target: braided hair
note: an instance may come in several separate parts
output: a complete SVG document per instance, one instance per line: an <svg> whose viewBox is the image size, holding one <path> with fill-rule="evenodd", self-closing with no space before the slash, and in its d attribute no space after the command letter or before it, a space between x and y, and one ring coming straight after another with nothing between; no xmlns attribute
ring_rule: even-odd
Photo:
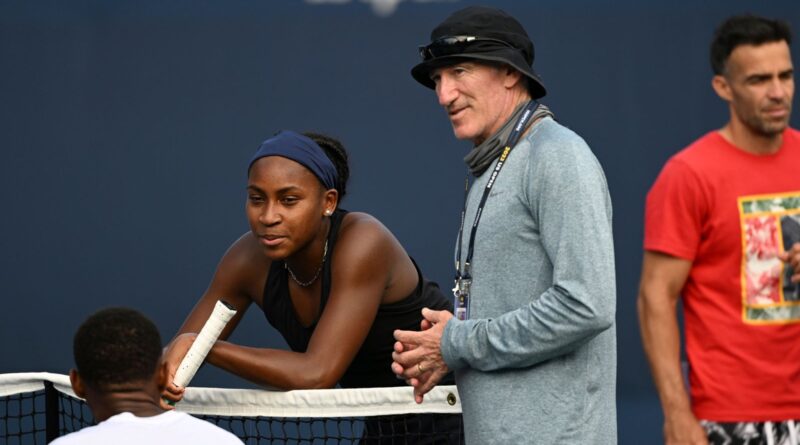
<svg viewBox="0 0 800 445"><path fill-rule="evenodd" d="M338 198L340 202L344 197L346 193L346 185L349 178L349 174L348 155L342 143L336 139L329 136L311 132L306 132L302 134L311 139L320 146L336 168L338 177L336 181L335 188L338 193Z"/></svg>

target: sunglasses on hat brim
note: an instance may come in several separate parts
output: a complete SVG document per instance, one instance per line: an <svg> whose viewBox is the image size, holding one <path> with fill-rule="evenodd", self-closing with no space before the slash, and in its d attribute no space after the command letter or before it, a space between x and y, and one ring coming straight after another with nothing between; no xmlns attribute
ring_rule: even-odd
<svg viewBox="0 0 800 445"><path fill-rule="evenodd" d="M422 45L418 47L420 56L424 62L435 58L462 53L464 49L473 44L484 42L499 44L511 48L515 48L507 42L497 39L474 36L462 35L457 36L446 36L435 40L427 45Z"/></svg>

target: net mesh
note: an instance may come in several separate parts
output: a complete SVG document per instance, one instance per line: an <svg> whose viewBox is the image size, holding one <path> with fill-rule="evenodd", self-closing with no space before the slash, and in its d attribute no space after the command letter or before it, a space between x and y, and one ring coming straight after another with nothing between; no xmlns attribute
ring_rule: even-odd
<svg viewBox="0 0 800 445"><path fill-rule="evenodd" d="M427 406L413 404L409 388L381 388L278 392L251 390L230 390L215 388L190 388L177 408L234 433L246 444L353 444L378 445L423 444L463 444L460 407L454 387L439 387L426 400ZM57 437L94 424L91 412L84 401L73 395L66 376L43 373L0 374L0 443L13 445L45 444Z"/></svg>
<svg viewBox="0 0 800 445"><path fill-rule="evenodd" d="M32 443L34 442L22 442L27 438L35 437L39 433L44 434L45 428L45 415L43 401L38 408L35 400L43 400L44 394L44 390L35 392L10 395L2 398L2 403L0 406L0 414L2 414L2 420L0 424L0 437L8 444Z"/></svg>

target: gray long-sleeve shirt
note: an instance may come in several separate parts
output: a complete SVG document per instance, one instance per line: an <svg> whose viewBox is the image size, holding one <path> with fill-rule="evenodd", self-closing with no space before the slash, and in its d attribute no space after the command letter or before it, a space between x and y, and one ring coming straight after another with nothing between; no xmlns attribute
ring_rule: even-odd
<svg viewBox="0 0 800 445"><path fill-rule="evenodd" d="M511 152L487 200L477 232L472 267L471 313L469 321L450 320L442 338L443 359L455 372L463 409L466 440L471 444L615 444L617 439L615 394L616 356L615 308L616 297L610 199L603 170L585 142L578 135L548 117L536 123ZM467 252L470 228L487 181L495 165L490 166L472 185L468 197L462 252Z"/></svg>

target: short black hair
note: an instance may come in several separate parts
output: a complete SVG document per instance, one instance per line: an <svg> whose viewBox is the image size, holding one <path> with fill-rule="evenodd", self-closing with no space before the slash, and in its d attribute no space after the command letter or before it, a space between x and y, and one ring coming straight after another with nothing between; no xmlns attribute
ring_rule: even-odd
<svg viewBox="0 0 800 445"><path fill-rule="evenodd" d="M761 45L767 43L783 41L790 45L792 36L790 27L785 21L769 19L751 14L732 16L724 21L715 31L710 50L710 60L712 69L715 75L724 74L728 58L735 48L741 45Z"/></svg>
<svg viewBox="0 0 800 445"><path fill-rule="evenodd" d="M148 318L133 309L125 308L108 308L99 311L89 317L79 328L74 336L73 351L76 368L82 380L88 385L96 389L107 389L111 386L135 382L142 382L151 379L156 372L162 351L161 337L157 328Z"/></svg>
<svg viewBox="0 0 800 445"><path fill-rule="evenodd" d="M340 203L346 193L346 187L349 176L348 154L342 143L338 140L330 136L312 132L304 132L303 135L313 140L316 144L320 146L336 168L338 177L334 187L338 193L338 199Z"/></svg>

